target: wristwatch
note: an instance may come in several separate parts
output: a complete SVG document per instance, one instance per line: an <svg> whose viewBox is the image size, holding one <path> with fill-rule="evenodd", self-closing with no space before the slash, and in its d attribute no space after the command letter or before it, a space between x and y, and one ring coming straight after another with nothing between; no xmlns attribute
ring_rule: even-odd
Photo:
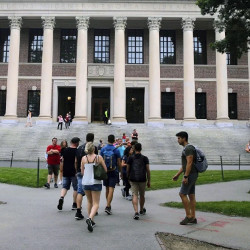
<svg viewBox="0 0 250 250"><path fill-rule="evenodd" d="M189 177L184 175L185 180L187 178Z"/></svg>

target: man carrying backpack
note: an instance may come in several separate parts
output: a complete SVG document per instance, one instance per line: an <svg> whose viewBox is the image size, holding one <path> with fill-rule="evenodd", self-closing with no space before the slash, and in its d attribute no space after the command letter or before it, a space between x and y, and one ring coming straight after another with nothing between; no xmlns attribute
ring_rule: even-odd
<svg viewBox="0 0 250 250"><path fill-rule="evenodd" d="M133 218L136 220L140 219L139 218L138 207L138 193L140 196L140 215L144 215L146 212L146 210L144 206L145 202L145 195L146 183L148 188L149 186L150 188L150 174L149 161L147 157L141 154L142 147L140 143L135 143L134 148L135 153L133 156L129 157L127 164L127 174L130 181L132 193L133 195L132 202L134 209L135 213Z"/></svg>
<svg viewBox="0 0 250 250"><path fill-rule="evenodd" d="M112 215L111 208L111 203L113 198L113 194L115 186L116 186L117 176L119 174L116 170L117 168L121 169L121 157L119 151L113 144L115 141L115 136L113 135L109 135L108 138L108 144L104 147L102 148L100 153L104 160L108 170L107 176L108 174L108 179L104 180L103 184L106 188L106 195L107 205L105 209L105 211L108 215Z"/></svg>
<svg viewBox="0 0 250 250"><path fill-rule="evenodd" d="M197 220L195 216L195 207L196 203L195 194L195 184L198 177L198 172L195 166L196 156L196 151L195 147L189 144L188 141L188 136L187 132L183 131L176 134L176 135L178 139L178 143L184 147L181 158L182 158L182 166L178 172L173 178L173 181L177 181L182 172L184 174L180 191L179 195L180 195L184 209L185 207L186 217L179 223L182 225L193 224L197 224Z"/></svg>
<svg viewBox="0 0 250 250"><path fill-rule="evenodd" d="M77 175L76 173L77 178L77 182L78 186L77 191L77 196L76 200L77 206L77 211L75 215L75 219L77 220L81 220L85 217L82 214L81 209L83 197L85 194L82 185L82 179L83 177L81 173L81 163L82 157L86 155L85 150L85 146L87 142L93 142L94 140L94 134L92 133L88 133L86 136L86 142L80 146L78 147L77 152ZM96 146L95 149L95 154L98 154L98 151Z"/></svg>

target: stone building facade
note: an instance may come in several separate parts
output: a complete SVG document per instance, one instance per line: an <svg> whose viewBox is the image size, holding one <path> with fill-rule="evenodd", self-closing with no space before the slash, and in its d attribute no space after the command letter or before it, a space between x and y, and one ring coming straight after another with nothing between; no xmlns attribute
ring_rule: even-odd
<svg viewBox="0 0 250 250"><path fill-rule="evenodd" d="M237 60L232 53L228 55L213 51L209 46L212 41L223 39L225 32L219 33L214 27L214 17L201 15L194 1L63 1L54 1L46 0L37 2L21 1L0 1L0 118L2 122L16 122L27 115L27 110L31 109L38 123L56 121L58 115L71 111L75 123L86 123L102 121L104 111L107 107L113 124L142 123L157 125L179 120L186 122L198 122L202 119L225 123L230 123L230 119L249 120L249 52Z"/></svg>

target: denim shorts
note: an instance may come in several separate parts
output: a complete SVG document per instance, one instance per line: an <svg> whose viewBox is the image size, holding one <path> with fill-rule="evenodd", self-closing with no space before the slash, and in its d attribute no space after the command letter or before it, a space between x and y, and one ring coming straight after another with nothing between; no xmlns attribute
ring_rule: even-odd
<svg viewBox="0 0 250 250"><path fill-rule="evenodd" d="M79 171L76 176L77 176L77 193L82 195L83 197L85 194L83 189L82 180L83 176L82 175Z"/></svg>
<svg viewBox="0 0 250 250"><path fill-rule="evenodd" d="M92 185L83 185L83 189L86 191L101 191L102 189L102 184L94 184Z"/></svg>
<svg viewBox="0 0 250 250"><path fill-rule="evenodd" d="M77 180L75 176L70 176L72 177L63 177L63 188L69 190L70 188L71 182L72 184L74 192L75 191L77 191Z"/></svg>
<svg viewBox="0 0 250 250"><path fill-rule="evenodd" d="M198 177L198 173L197 172L195 173L189 174L188 179L188 184L186 185L182 183L180 191L181 194L187 195L191 194L195 194L195 184Z"/></svg>
<svg viewBox="0 0 250 250"><path fill-rule="evenodd" d="M119 173L118 172L114 170L114 171L109 172L107 173L108 177L107 179L103 181L103 185L107 187L111 187L115 188L117 182L117 178L119 175Z"/></svg>

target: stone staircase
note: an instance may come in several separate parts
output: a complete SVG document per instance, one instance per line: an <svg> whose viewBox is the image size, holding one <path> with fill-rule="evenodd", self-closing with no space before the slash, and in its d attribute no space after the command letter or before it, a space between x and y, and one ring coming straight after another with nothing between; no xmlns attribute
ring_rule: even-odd
<svg viewBox="0 0 250 250"><path fill-rule="evenodd" d="M0 136L1 140L0 149L0 160L9 160L13 151L14 160L27 161L37 161L38 157L43 161L46 148L51 142L52 137L57 137L59 144L64 138L69 142L72 137L77 136L84 142L87 133L92 132L95 134L95 144L97 145L100 138L106 143L108 134L113 134L117 137L121 137L123 133L130 135L135 127L139 134L139 140L142 144L143 149L142 153L148 156L151 164L180 164L180 159L182 148L177 142L175 134L180 131L184 130L189 133L189 142L194 145L202 149L206 154L209 164L220 164L220 156L222 156L223 164L238 164L240 155L242 165L250 165L250 155L245 152L245 146L250 138L250 130L245 124L241 123L234 124L234 126L229 128L220 128L210 124L204 124L197 127L185 127L178 124L174 124L166 125L162 128L156 127L150 127L144 124L129 124L125 126L118 126L98 124L78 125L71 124L70 129L57 130L57 123L45 125L35 125L32 127L25 127L25 123L11 124L6 124L0 123Z"/></svg>

